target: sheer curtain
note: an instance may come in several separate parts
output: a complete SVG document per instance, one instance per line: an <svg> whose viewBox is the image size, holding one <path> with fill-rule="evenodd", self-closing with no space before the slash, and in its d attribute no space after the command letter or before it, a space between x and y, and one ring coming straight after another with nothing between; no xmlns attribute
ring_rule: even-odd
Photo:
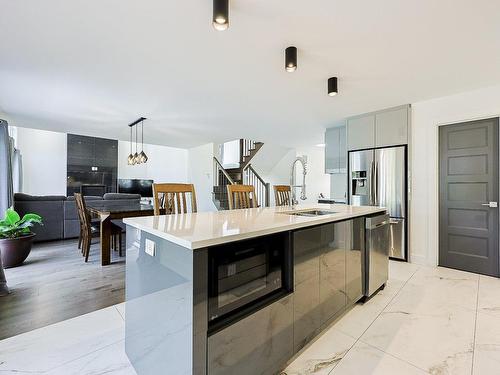
<svg viewBox="0 0 500 375"><path fill-rule="evenodd" d="M6 121L0 119L0 215L3 219L6 210L13 205L13 192L12 169L11 143L8 131L8 125ZM7 285L0 255L0 296L8 293Z"/></svg>
<svg viewBox="0 0 500 375"><path fill-rule="evenodd" d="M12 171L13 189L13 193L17 193L22 192L22 185L23 181L22 176L23 176L22 171L22 156L20 150L14 147L14 140L12 137L11 140Z"/></svg>

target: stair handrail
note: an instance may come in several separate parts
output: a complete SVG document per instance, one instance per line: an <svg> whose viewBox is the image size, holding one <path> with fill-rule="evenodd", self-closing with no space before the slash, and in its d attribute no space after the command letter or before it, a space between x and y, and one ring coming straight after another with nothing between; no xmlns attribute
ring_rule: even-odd
<svg viewBox="0 0 500 375"><path fill-rule="evenodd" d="M243 171L250 170L262 184L266 184L266 182L264 180L252 166L250 163L243 168Z"/></svg>
<svg viewBox="0 0 500 375"><path fill-rule="evenodd" d="M267 207L271 206L270 205L270 183L266 183L265 181L252 166L250 163L244 167L242 173L243 183L255 186L255 192L259 198L264 198L262 203ZM250 181L250 177L246 171L250 171L260 184L260 185L256 186L254 185L253 181Z"/></svg>
<svg viewBox="0 0 500 375"><path fill-rule="evenodd" d="M213 157L214 163L214 170L216 169L222 171L223 174L230 183L230 184L234 185L235 183L234 181L216 157ZM220 185L218 183L218 173L214 173L214 185L216 186Z"/></svg>

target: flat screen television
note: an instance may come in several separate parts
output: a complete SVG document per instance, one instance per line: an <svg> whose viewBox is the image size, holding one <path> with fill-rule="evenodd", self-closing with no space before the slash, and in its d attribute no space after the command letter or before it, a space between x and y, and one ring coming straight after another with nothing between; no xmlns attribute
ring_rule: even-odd
<svg viewBox="0 0 500 375"><path fill-rule="evenodd" d="M143 197L148 198L153 197L153 190L152 186L153 184L153 180L139 179L118 179L118 193L140 194L142 198Z"/></svg>

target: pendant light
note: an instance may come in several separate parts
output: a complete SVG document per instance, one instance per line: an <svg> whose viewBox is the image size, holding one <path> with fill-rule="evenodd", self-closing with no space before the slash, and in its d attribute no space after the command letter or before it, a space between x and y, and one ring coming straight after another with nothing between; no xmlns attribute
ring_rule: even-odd
<svg viewBox="0 0 500 375"><path fill-rule="evenodd" d="M146 163L148 160L148 158L145 152L144 151L143 126L145 118L142 118L141 125L141 153L139 154L139 158L141 163Z"/></svg>
<svg viewBox="0 0 500 375"><path fill-rule="evenodd" d="M134 156L132 152L132 127L130 127L130 154L128 155L127 162L128 165L133 165L134 163Z"/></svg>
<svg viewBox="0 0 500 375"><path fill-rule="evenodd" d="M229 0L213 0L213 26L216 30L221 31L227 30L229 26Z"/></svg>
<svg viewBox="0 0 500 375"><path fill-rule="evenodd" d="M134 164L140 164L140 159L139 155L137 151L137 139L138 141L137 134L137 126L135 126L135 152L133 156L134 158Z"/></svg>
<svg viewBox="0 0 500 375"><path fill-rule="evenodd" d="M332 77L328 79L328 95L330 96L334 96L338 94L338 81L337 77Z"/></svg>
<svg viewBox="0 0 500 375"><path fill-rule="evenodd" d="M290 46L285 49L285 70L288 72L294 72L297 68L297 48L293 46Z"/></svg>

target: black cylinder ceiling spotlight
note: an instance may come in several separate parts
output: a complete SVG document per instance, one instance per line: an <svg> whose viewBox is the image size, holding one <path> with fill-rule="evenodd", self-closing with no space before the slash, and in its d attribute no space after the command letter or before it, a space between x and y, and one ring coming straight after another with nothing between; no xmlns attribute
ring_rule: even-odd
<svg viewBox="0 0 500 375"><path fill-rule="evenodd" d="M229 0L213 0L213 25L216 30L221 31L228 29L229 25Z"/></svg>
<svg viewBox="0 0 500 375"><path fill-rule="evenodd" d="M330 96L334 96L338 94L338 81L337 77L332 77L328 79L328 95Z"/></svg>
<svg viewBox="0 0 500 375"><path fill-rule="evenodd" d="M285 48L285 68L287 72L294 72L297 68L297 48L293 46L292 46Z"/></svg>

